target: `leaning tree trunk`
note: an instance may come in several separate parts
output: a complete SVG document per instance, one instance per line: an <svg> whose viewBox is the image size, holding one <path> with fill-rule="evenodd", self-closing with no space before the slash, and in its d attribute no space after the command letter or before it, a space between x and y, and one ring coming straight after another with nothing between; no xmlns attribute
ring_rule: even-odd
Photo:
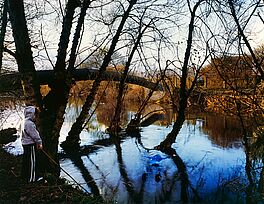
<svg viewBox="0 0 264 204"><path fill-rule="evenodd" d="M246 30L242 28L241 23L240 23L235 10L235 2L231 0L228 0L228 4L230 8L232 17L234 18L235 23L236 23L239 35L242 36L242 40L243 39L245 44L249 51L256 69L260 74L262 80L264 80L264 71L263 67L258 59L251 46L249 41L246 36L244 30ZM262 2L258 1L256 4L254 9L257 9L259 5Z"/></svg>
<svg viewBox="0 0 264 204"><path fill-rule="evenodd" d="M191 11L191 19L189 25L189 32L187 41L187 45L185 53L184 61L182 69L182 74L179 93L179 98L180 98L179 102L179 106L176 122L174 123L172 131L168 134L164 141L163 141L157 146L154 148L164 151L167 149L171 148L171 146L175 141L178 134L181 129L183 124L185 120L185 111L187 107L188 99L190 94L187 89L186 84L187 86L188 69L188 65L190 57L193 37L194 23L195 17L195 13L198 7L203 0L199 0L195 5L193 9L193 11Z"/></svg>
<svg viewBox="0 0 264 204"><path fill-rule="evenodd" d="M127 62L125 66L124 72L121 80L119 84L119 90L117 99L116 104L114 116L109 128L109 132L113 134L113 135L117 135L118 132L120 132L121 128L119 124L120 123L121 113L123 105L124 93L126 85L126 80L128 76L128 74L129 68L135 52L137 49L143 35L148 26L146 26L141 33L140 31L139 34L131 52Z"/></svg>
<svg viewBox="0 0 264 204"><path fill-rule="evenodd" d="M89 114L89 111L91 107L96 95L102 80L103 74L105 71L108 65L111 60L111 57L114 52L115 48L117 44L123 28L131 10L134 5L136 4L137 0L131 0L129 5L123 16L116 33L114 37L113 38L111 45L108 52L105 57L101 66L97 77L93 83L91 90L83 106L82 105L82 110L76 121L72 126L71 130L70 130L66 139L62 144L63 149L64 148L70 148L79 147L80 136L79 136L81 132L83 129L83 125Z"/></svg>

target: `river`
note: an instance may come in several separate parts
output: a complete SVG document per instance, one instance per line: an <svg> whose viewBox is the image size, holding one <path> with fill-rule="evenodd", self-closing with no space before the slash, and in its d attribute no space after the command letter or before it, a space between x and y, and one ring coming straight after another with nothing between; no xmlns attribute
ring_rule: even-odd
<svg viewBox="0 0 264 204"><path fill-rule="evenodd" d="M94 188L98 188L105 200L121 203L180 203L183 199L183 192L185 192L189 203L262 203L260 194L258 190L263 180L260 175L262 168L260 160L251 158L252 170L254 185L249 189L248 175L245 167L247 155L243 143L242 131L237 118L206 113L189 113L185 122L173 146L175 159L152 148L162 141L171 130L175 116L171 110L156 104L149 105L147 112L157 110L164 115L162 119L141 128L138 132L131 134L121 133L119 142L111 140L105 131L111 119L106 110L106 105L102 103L81 134L81 146L94 147L92 151L74 159L69 158L59 146L60 166L83 186L87 191L92 192ZM18 128L22 118L23 104L12 105L8 104L1 111L1 123L3 128L12 127ZM60 142L64 141L71 126L81 109L80 105L72 104L67 107L64 124L61 130ZM7 150L15 154L21 154L22 150L19 138L16 142L9 144ZM128 107L122 116L124 125L131 119L136 110ZM70 177L62 171L61 175L74 184Z"/></svg>

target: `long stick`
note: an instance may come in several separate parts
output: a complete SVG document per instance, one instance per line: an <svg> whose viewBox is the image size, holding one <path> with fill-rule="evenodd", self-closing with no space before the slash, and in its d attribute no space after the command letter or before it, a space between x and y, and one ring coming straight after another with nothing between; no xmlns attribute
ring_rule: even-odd
<svg viewBox="0 0 264 204"><path fill-rule="evenodd" d="M44 149L41 149L42 151L50 160L51 161L56 165L68 176L82 189L87 193L89 194L89 192L75 180L70 174L61 167L60 166Z"/></svg>

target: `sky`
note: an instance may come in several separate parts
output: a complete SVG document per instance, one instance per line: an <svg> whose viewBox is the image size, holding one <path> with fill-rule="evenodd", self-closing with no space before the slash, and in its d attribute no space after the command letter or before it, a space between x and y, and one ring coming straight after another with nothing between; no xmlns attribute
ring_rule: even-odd
<svg viewBox="0 0 264 204"><path fill-rule="evenodd" d="M61 28L62 19L59 17L60 9L55 10L53 9L59 6L58 1L50 0L49 3L38 2L38 7L41 8L45 5L45 11L50 13L32 21L28 25L29 30L33 32L31 41L35 43L37 48L44 48L43 40L48 50L49 57L53 62L55 64ZM176 23L170 24L166 21L160 21L159 25L164 35L171 36L172 44L162 44L163 51L159 54L162 58L161 63L161 67L164 68L167 60L176 61L176 66L181 67L184 55L188 33L188 26L190 17L190 13L185 9L177 12L175 16L169 16L170 20L175 20ZM96 17L100 17L99 12L100 10L93 9L94 12L89 11L86 20L84 28L84 34L80 46L80 50L83 51L76 60L80 61L86 57L95 47L95 43L99 44L100 40L107 36L108 38L102 46L109 47L112 38L109 36L108 27L101 23L102 22L94 21ZM247 31L250 31L250 37L249 37L252 47L255 48L264 42L264 24L258 17L254 17L254 20L250 21ZM158 67L157 62L158 41L145 44L144 49L147 57L149 57L149 66ZM35 62L37 69L51 69L52 66L47 59L47 53L43 50L37 53L37 49L32 48L35 56ZM193 46L194 49L201 49L198 47L202 47L200 53L205 52L205 46L204 42L198 42L199 37L203 34L208 38L211 38L202 32L204 28L199 21L201 15L204 20L208 20L203 15L201 10L197 23L197 31L194 35L195 39ZM119 51L123 56L130 52L130 47L126 46L127 39L116 47L120 48L123 46ZM221 30L221 20L215 21L213 17L210 21L212 27L216 33L219 25ZM26 12L31 14L28 18L34 14L33 9L26 5ZM147 40L154 40L154 33L148 34L149 36L144 38ZM72 40L76 24L73 25L70 45ZM111 14L111 9L103 11L109 15ZM264 16L263 10L259 10L260 15ZM154 14L164 17L166 13L158 14ZM139 62L134 62L136 66L141 66ZM41 31L43 33L43 37L39 36ZM134 60L139 59L137 55ZM160 2L165 2L161 0Z"/></svg>

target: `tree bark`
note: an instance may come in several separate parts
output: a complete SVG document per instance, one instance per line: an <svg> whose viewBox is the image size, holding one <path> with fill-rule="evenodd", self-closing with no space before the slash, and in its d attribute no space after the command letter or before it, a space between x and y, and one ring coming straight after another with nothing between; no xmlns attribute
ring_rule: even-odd
<svg viewBox="0 0 264 204"><path fill-rule="evenodd" d="M108 52L107 53L99 70L99 72L94 82L93 83L90 93L86 99L86 100L82 108L82 110L79 116L76 120L68 134L66 141L63 142L62 145L65 148L78 147L79 145L80 137L79 135L83 129L83 125L87 117L88 117L89 111L91 107L98 89L103 79L102 76L111 60L111 56L113 55L115 48L117 44L123 28L127 19L132 8L136 3L136 0L131 0L129 5L123 16L115 35L113 38L111 45Z"/></svg>
<svg viewBox="0 0 264 204"><path fill-rule="evenodd" d="M81 34L82 27L84 23L85 15L86 17L86 12L91 2L90 0L84 0L82 6L79 18L78 17L78 22L76 27L75 34L73 40L69 62L68 68L67 69L69 73L68 72L68 76L75 68L74 65L76 60L77 48L79 44L79 41Z"/></svg>
<svg viewBox="0 0 264 204"><path fill-rule="evenodd" d="M119 90L117 98L114 116L109 128L109 132L113 134L113 135L117 135L117 133L119 133L121 129L120 124L119 125L120 121L121 113L123 105L124 93L126 85L126 80L128 76L128 74L129 68L135 52L137 49L143 35L143 34L147 28L147 25L143 30L142 32L139 32L139 34L131 52L125 67L123 75L119 84Z"/></svg>
<svg viewBox="0 0 264 204"><path fill-rule="evenodd" d="M188 93L187 86L186 88L188 73L188 65L190 57L192 44L193 37L194 23L196 10L203 0L199 0L195 5L193 9L193 11L191 11L191 17L189 25L189 32L187 41L187 45L185 53L184 61L182 69L182 73L180 86L179 95L179 108L177 112L178 113L177 115L176 122L174 123L172 131L167 135L164 141L163 141L157 146L154 148L164 151L167 149L171 148L171 146L175 141L178 134L181 129L183 124L185 120L185 111L187 107L187 104L190 93Z"/></svg>
<svg viewBox="0 0 264 204"><path fill-rule="evenodd" d="M7 21L7 2L8 4L7 0L4 0L3 6L2 10L3 9L2 13L1 22L0 39L0 73L2 69L2 62L4 47L4 40L6 31Z"/></svg>
<svg viewBox="0 0 264 204"><path fill-rule="evenodd" d="M44 110L42 114L43 122L43 134L44 138L43 142L47 152L56 162L58 166L51 162L47 162L46 167L46 171L56 176L60 175L59 161L57 153L58 151L59 140L60 132L64 119L65 108L67 104L68 96L71 84L71 81L67 81L66 62L67 50L70 38L71 31L75 10L78 5L77 0L68 0L66 7L66 13L63 19L62 29L58 47L58 51L57 60L54 69L54 80L49 85L51 89L49 93L43 98Z"/></svg>
<svg viewBox="0 0 264 204"><path fill-rule="evenodd" d="M25 103L29 105L35 105L41 108L41 99L40 88L37 77L32 54L30 41L27 28L24 9L23 0L8 0L9 12L10 19L16 48L16 58L18 66L18 69L21 75L21 81L24 92L25 98Z"/></svg>

